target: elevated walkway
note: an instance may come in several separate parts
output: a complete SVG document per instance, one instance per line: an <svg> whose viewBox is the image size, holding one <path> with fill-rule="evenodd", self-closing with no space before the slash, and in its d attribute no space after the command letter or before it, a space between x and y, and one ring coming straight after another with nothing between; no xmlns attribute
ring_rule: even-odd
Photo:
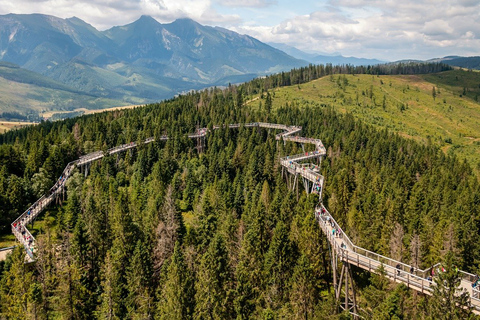
<svg viewBox="0 0 480 320"><path fill-rule="evenodd" d="M403 283L408 287L419 292L432 295L434 283L430 278L432 267L437 275L441 268L439 263L428 269L423 270L419 269L415 269L411 272L411 266L401 262L354 245L335 220L325 207L322 205L315 210L315 216L323 232L326 236L333 252L341 261L368 271L378 273L379 268L383 266L385 276L391 280L399 283ZM480 314L480 304L479 289L472 289L472 284L477 277L473 274L459 270L461 281L460 287L463 291L467 291L470 296L470 302L476 314Z"/></svg>
<svg viewBox="0 0 480 320"><path fill-rule="evenodd" d="M378 272L379 267L383 266L386 277L396 282L403 283L414 290L427 294L431 294L434 283L426 278L430 275L431 269L422 270L418 269L411 271L411 266L357 246L348 237L325 207L321 204L314 213L321 229L326 236L332 252L332 260L340 260L344 266L354 265L370 272ZM275 136L276 140L290 141L302 144L313 144L316 150L280 158L280 164L285 172L295 179L292 186L298 188L299 176L303 181L307 193L317 193L321 200L324 178L320 173L320 164L310 163L304 163L304 161L316 160L320 162L322 157L326 156L326 150L321 140L294 136L301 131L302 127L259 122L241 124L229 124L228 128L257 127L284 131ZM57 199L65 190L65 183L75 168L86 165L103 158L107 154L112 155L138 147L136 141L108 149L105 153L101 151L93 152L85 155L67 165L59 178L51 189L24 212L11 225L12 231L16 238L25 248L30 261L34 261L35 257L36 245L35 239L27 228L28 224L33 222L46 207ZM462 279L460 288L470 294L470 301L475 313L480 314L480 291L471 287L476 278L475 275L459 270ZM352 303L348 301L348 272L342 268L342 272L339 283L335 283L337 300L340 298L342 278L345 274L346 287L344 308L349 311ZM209 131L207 128L199 128L195 133L188 135L189 138L196 139L205 138ZM146 144L156 141L152 136L141 143ZM168 136L162 136L158 140L169 140ZM213 130L219 129L226 126L214 126ZM335 273L338 266L335 264L333 269ZM355 301L353 301L353 309L355 306ZM439 267L438 263L433 268ZM336 282L336 274L333 281Z"/></svg>

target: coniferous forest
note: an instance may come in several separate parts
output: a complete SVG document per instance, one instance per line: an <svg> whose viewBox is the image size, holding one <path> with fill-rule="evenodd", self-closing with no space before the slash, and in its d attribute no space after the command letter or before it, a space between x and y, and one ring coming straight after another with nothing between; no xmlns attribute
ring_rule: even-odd
<svg viewBox="0 0 480 320"><path fill-rule="evenodd" d="M42 227L37 236L37 262L25 265L25 251L18 246L0 267L1 318L15 319L347 319L349 315L337 314L333 293L329 247L312 213L319 197L302 193L298 199L282 179L278 157L303 152L299 144L275 142L276 131L256 128L218 129L208 135L203 153L187 135L198 127L259 121L303 126L302 136L321 138L329 154L322 162L322 172L326 179L323 202L357 245L425 269L441 260L475 274L479 265L480 190L479 181L467 162L444 154L436 147L422 145L384 130L380 131L326 107L297 106L293 103L271 111L267 102L255 110L244 105L247 88L260 87L258 79L249 84L187 94L168 101L135 109L90 115L58 122L46 122L0 136L0 212L2 233L8 233L11 222L53 184L67 163L86 153L134 141L140 143L148 137L167 135L172 139L147 144L116 156L108 156L93 164L87 176L78 171L67 182L67 192L58 205L50 207L42 216ZM360 314L367 319L460 319L474 317L468 309L458 308L439 290L431 296L421 295L383 277L354 269Z"/></svg>

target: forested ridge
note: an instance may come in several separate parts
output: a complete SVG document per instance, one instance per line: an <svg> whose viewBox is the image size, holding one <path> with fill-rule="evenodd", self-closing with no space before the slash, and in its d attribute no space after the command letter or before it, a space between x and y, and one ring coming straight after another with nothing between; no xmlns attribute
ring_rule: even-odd
<svg viewBox="0 0 480 320"><path fill-rule="evenodd" d="M303 126L303 136L320 138L329 151L322 163L322 172L326 179L323 201L356 244L425 269L450 254L460 269L476 272L478 267L480 191L478 180L467 163L446 155L435 147L422 145L385 131L380 131L326 107L298 107L290 104L271 112L267 103L257 111L243 106L245 87L231 87L223 91L214 89L182 96L166 102L135 109L98 114L52 123L48 122L0 135L0 216L6 233L9 223L52 184L68 162L85 153L166 134L173 139L140 146L137 151L107 157L93 165L88 176L77 173L69 180L66 201L46 212L45 226L39 235L36 267L23 265L24 251L18 247L2 266L0 285L1 311L4 318L197 319L335 319L328 246L311 212L319 198L302 194L298 200L281 179L278 157L301 152L299 145L276 143L273 132L261 129L218 129L209 135L204 154L195 150L195 142L185 136L197 128L221 124L263 121ZM424 297L357 269L356 276L361 295L358 299L363 317L380 319L405 318L465 318L464 314L448 312L440 297Z"/></svg>

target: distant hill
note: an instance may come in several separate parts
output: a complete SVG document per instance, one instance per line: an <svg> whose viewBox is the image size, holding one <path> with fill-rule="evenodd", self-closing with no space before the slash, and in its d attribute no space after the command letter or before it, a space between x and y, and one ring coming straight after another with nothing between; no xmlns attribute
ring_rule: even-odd
<svg viewBox="0 0 480 320"><path fill-rule="evenodd" d="M37 73L21 68L18 66L10 63L0 62L0 118L11 120L23 120L36 121L40 120L39 113L52 110L73 110L78 108L97 109L125 105L125 103L119 100L115 100L97 96L79 91Z"/></svg>
<svg viewBox="0 0 480 320"><path fill-rule="evenodd" d="M339 54L335 54L331 55L327 54L317 54L307 53L300 50L294 47L280 43L268 43L272 46L296 58L304 60L314 64L325 64L329 63L335 65L345 65L347 64L355 66L366 65L373 65L385 63L385 61L374 59L361 58L353 57L346 57Z"/></svg>
<svg viewBox="0 0 480 320"><path fill-rule="evenodd" d="M169 98L180 92L207 87L213 85L223 85L244 81L256 76L291 69L309 64L308 62L294 58L281 51L250 37L217 27L204 26L189 19L180 19L168 24L162 24L148 16L143 16L133 23L103 31L98 31L92 26L77 18L63 19L52 16L37 14L23 15L9 14L0 16L0 61L7 61L51 79L68 87L58 89L84 93L97 97L119 100L133 104L144 103Z"/></svg>
<svg viewBox="0 0 480 320"><path fill-rule="evenodd" d="M480 56L465 57L457 56L447 56L442 58L428 60L431 61L436 61L444 63L453 66L455 66L468 69L473 69L480 70Z"/></svg>
<svg viewBox="0 0 480 320"><path fill-rule="evenodd" d="M391 131L426 144L435 144L447 153L455 154L461 159L467 159L480 174L480 134L479 130L480 112L480 72L460 70L447 70L449 71L421 74L410 74L380 75L373 77L367 74L341 74L322 77L309 82L276 88L272 103L272 109L284 107L293 101L299 106L311 107L316 106L330 107L343 113L348 113L364 122L379 128ZM257 95L251 95L248 100L251 106L258 105ZM435 96L431 93L435 89Z"/></svg>

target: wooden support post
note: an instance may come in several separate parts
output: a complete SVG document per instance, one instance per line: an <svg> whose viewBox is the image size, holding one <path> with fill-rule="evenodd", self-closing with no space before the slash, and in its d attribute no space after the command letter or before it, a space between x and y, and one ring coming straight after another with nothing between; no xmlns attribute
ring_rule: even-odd
<svg viewBox="0 0 480 320"><path fill-rule="evenodd" d="M349 276L348 272L349 266L348 262L344 262L343 265L344 268L346 268L346 273L347 273L345 277L345 303L344 310L349 310L349 298L348 300L349 293L348 280Z"/></svg>
<svg viewBox="0 0 480 320"><path fill-rule="evenodd" d="M333 248L328 241L330 247L332 248L331 253L332 268L333 284L334 291L336 294L337 286L338 286L337 281L337 276L336 274L337 270L335 261L336 257L335 252L334 254Z"/></svg>
<svg viewBox="0 0 480 320"><path fill-rule="evenodd" d="M345 266L346 265L342 264L342 268L341 272L340 277L337 288L335 290L335 295L337 302L338 303L340 299L341 293L342 284L344 275L345 275Z"/></svg>
<svg viewBox="0 0 480 320"><path fill-rule="evenodd" d="M354 315L354 319L357 319L357 315L356 317L357 312L356 295L353 278L353 274L351 268L349 268L349 272L351 281L352 295L352 299L353 305L352 307Z"/></svg>
<svg viewBox="0 0 480 320"><path fill-rule="evenodd" d="M293 188L295 189L297 181L298 176L297 175L296 173L294 176L294 181Z"/></svg>
<svg viewBox="0 0 480 320"><path fill-rule="evenodd" d="M298 178L298 174L295 175L295 180L297 181L296 188L296 196L298 202L299 199L299 193Z"/></svg>

